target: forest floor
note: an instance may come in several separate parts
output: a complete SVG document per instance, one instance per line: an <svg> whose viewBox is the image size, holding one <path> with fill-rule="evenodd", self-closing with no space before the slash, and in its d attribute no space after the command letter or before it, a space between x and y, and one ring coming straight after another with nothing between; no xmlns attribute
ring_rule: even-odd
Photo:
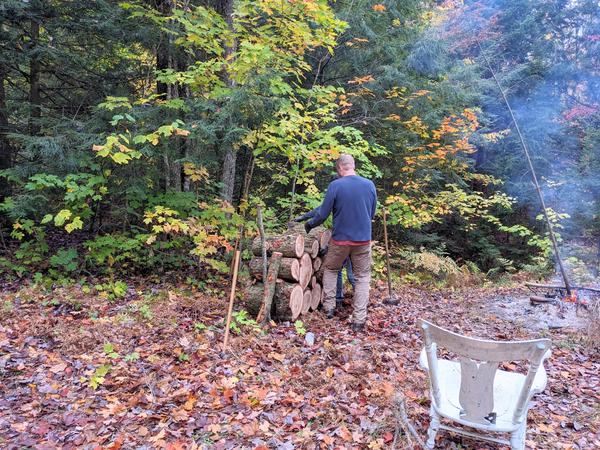
<svg viewBox="0 0 600 450"><path fill-rule="evenodd" d="M26 286L4 292L0 304L0 448L154 449L231 448L264 449L386 449L392 447L396 426L392 396L400 390L406 399L410 420L423 439L429 422L427 377L417 366L422 341L415 322L422 317L460 333L493 339L519 339L546 336L553 340L553 354L547 365L549 379L546 391L538 395L528 416L527 448L552 449L600 449L600 355L585 344L585 333L568 328L534 331L523 321L508 320L495 313L498 299L522 298L526 291L516 288L482 288L459 291L429 291L406 287L399 290L400 306L383 306L384 288L380 284L374 289L366 332L354 335L347 326L351 306L346 306L329 322L318 311L303 319L305 329L315 334L314 345L306 344L302 329L282 324L262 334L237 315L240 332L233 332L229 352L220 352L227 295L225 291L197 290L188 286L154 284L151 279L130 280L128 292L119 299L107 288L100 295L93 287L77 285L49 290ZM440 431L437 448L498 449L502 446L471 441ZM397 448L411 448L399 441Z"/></svg>

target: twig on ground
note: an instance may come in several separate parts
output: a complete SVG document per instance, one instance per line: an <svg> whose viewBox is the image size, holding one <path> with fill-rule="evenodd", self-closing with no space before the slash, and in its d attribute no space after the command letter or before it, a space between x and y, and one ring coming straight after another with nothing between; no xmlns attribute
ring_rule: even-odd
<svg viewBox="0 0 600 450"><path fill-rule="evenodd" d="M406 449L414 449L415 442L422 448L426 448L425 443L416 431L409 419L407 413L405 397L402 393L397 393L394 399L395 408L394 413L396 418L397 424L392 445L392 449L395 449L402 430L407 441L407 446L402 447Z"/></svg>

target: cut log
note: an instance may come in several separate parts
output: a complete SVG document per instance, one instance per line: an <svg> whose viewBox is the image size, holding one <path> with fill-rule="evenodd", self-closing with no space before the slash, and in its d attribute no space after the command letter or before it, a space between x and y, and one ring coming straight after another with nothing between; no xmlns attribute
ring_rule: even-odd
<svg viewBox="0 0 600 450"><path fill-rule="evenodd" d="M316 276L313 275L311 278L310 286L312 290L313 289L317 286L318 283L316 279Z"/></svg>
<svg viewBox="0 0 600 450"><path fill-rule="evenodd" d="M310 233L311 235L315 235L318 238L320 238L321 234L327 229L324 226L320 225L320 226L313 228Z"/></svg>
<svg viewBox="0 0 600 450"><path fill-rule="evenodd" d="M305 238L305 253L309 254L311 258L316 258L318 254L320 248L320 244L318 240L309 235Z"/></svg>
<svg viewBox="0 0 600 450"><path fill-rule="evenodd" d="M299 258L303 255L305 243L304 236L300 234L292 233L294 234L285 234L277 236L267 237L265 243L265 245L268 255L275 251L282 253L283 257L294 258ZM259 237L254 239L252 246L253 255L260 256L262 252L261 242Z"/></svg>
<svg viewBox="0 0 600 450"><path fill-rule="evenodd" d="M269 262L267 277L266 281L264 283L264 289L263 302L265 307L264 309L265 313L264 315L263 324L269 323L271 319L271 311L273 303L273 299L275 292L277 276L281 265L282 255L280 252L273 252Z"/></svg>
<svg viewBox="0 0 600 450"><path fill-rule="evenodd" d="M313 259L313 270L314 272L318 272L320 269L322 265L322 258L318 257Z"/></svg>
<svg viewBox="0 0 600 450"><path fill-rule="evenodd" d="M305 240L305 244L304 251L310 254L312 258L316 258L320 249L320 237L325 230L326 229L322 227L318 227L312 230L307 234L305 231L304 224L298 223L293 222L293 223L288 224L288 233L297 233L303 235Z"/></svg>
<svg viewBox="0 0 600 450"><path fill-rule="evenodd" d="M322 232L319 238L320 242L320 248L324 248L324 247L328 246L332 236L331 230L327 229Z"/></svg>
<svg viewBox="0 0 600 450"><path fill-rule="evenodd" d="M303 289L307 288L310 282L313 275L313 265L312 260L309 254L304 253L300 260L300 274L298 282Z"/></svg>
<svg viewBox="0 0 600 450"><path fill-rule="evenodd" d="M322 264L319 269L314 272L314 276L316 277L317 281L318 282L322 284L324 271L325 267L324 264Z"/></svg>
<svg viewBox="0 0 600 450"><path fill-rule="evenodd" d="M279 321L287 321L296 320L301 313L304 296L304 292L299 284L287 283L282 280L278 280L276 287L274 303L275 303L275 315Z"/></svg>
<svg viewBox="0 0 600 450"><path fill-rule="evenodd" d="M530 296L530 303L533 305L544 304L555 303L557 299L553 298L537 296Z"/></svg>
<svg viewBox="0 0 600 450"><path fill-rule="evenodd" d="M302 305L301 314L307 314L309 311L311 306L312 298L312 292L309 288L304 291L303 297L303 301Z"/></svg>
<svg viewBox="0 0 600 450"><path fill-rule="evenodd" d="M306 314L309 312L311 304L312 296L312 291L309 287L304 291L303 298L303 302L302 307L301 314Z"/></svg>
<svg viewBox="0 0 600 450"><path fill-rule="evenodd" d="M322 299L322 289L321 285L317 283L315 287L313 287L311 294L311 303L310 307L312 311L316 311Z"/></svg>
<svg viewBox="0 0 600 450"><path fill-rule="evenodd" d="M263 303L264 291L264 287L263 283L256 283L245 288L243 292L244 293L245 307L249 314L253 318L257 318L259 312ZM271 316L274 316L276 312L274 303L271 309Z"/></svg>
<svg viewBox="0 0 600 450"><path fill-rule="evenodd" d="M294 258L282 258L278 277L285 280L292 281L298 281L300 274L300 263L298 259ZM249 263L249 268L251 275L257 279L262 279L263 263L262 258L254 258Z"/></svg>

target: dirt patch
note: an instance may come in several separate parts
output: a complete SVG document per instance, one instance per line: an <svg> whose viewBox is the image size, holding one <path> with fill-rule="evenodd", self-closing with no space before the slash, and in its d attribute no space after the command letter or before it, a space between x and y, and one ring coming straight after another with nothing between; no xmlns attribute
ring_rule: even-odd
<svg viewBox="0 0 600 450"><path fill-rule="evenodd" d="M529 330L536 331L554 329L564 329L583 330L588 326L589 320L589 315L582 307L578 312L574 304L548 304L532 305L528 294L522 296L501 296L493 299L489 304L489 312L502 319Z"/></svg>

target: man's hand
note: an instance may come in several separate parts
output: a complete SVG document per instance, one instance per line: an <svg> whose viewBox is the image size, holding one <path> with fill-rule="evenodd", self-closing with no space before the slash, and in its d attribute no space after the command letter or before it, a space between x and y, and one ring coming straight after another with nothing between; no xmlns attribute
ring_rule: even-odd
<svg viewBox="0 0 600 450"><path fill-rule="evenodd" d="M303 214L303 215L297 217L292 220L295 222L302 222L308 219L307 214Z"/></svg>
<svg viewBox="0 0 600 450"><path fill-rule="evenodd" d="M307 222L304 224L304 228L307 234L311 231L313 227L311 226L309 222Z"/></svg>

